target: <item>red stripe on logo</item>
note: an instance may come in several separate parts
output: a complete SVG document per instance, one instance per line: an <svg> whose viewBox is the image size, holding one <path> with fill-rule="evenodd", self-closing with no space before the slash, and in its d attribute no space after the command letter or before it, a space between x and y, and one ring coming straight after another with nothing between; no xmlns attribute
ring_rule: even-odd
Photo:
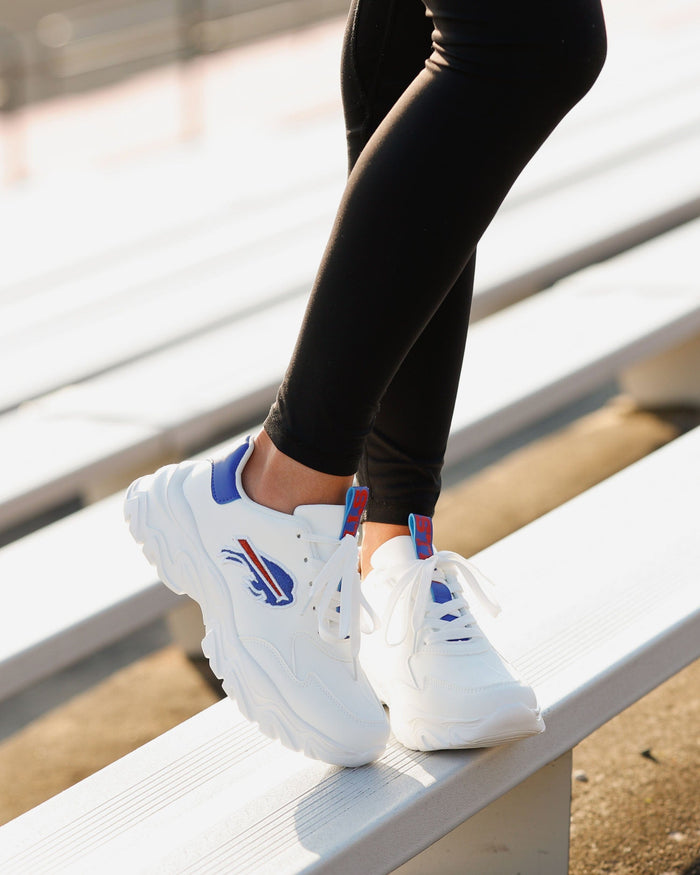
<svg viewBox="0 0 700 875"><path fill-rule="evenodd" d="M238 539L248 557L258 570L272 591L278 599L283 600L286 596L263 563L262 559L255 553L251 545L246 540Z"/></svg>

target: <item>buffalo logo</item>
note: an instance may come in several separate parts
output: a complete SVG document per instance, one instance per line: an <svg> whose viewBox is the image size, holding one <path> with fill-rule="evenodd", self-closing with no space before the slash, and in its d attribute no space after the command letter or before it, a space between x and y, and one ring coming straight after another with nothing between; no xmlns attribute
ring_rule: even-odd
<svg viewBox="0 0 700 875"><path fill-rule="evenodd" d="M248 540L240 539L236 542L240 550L225 548L221 551L225 560L241 565L246 572L245 580L252 595L268 604L275 606L289 605L292 601L294 582L291 576L280 566L258 552Z"/></svg>

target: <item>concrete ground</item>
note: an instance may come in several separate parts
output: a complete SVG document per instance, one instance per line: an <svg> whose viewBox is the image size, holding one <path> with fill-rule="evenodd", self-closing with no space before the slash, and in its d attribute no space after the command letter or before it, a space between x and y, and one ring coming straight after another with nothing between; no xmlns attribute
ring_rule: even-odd
<svg viewBox="0 0 700 875"><path fill-rule="evenodd" d="M700 662L693 664L593 734L575 749L570 875L700 875ZM32 715L33 700L46 701L51 684L10 704L16 724L0 746L0 823L5 822L216 701L219 695L209 684L206 674L165 638L162 628L149 631L154 650L110 674L106 655L92 667L103 680L61 703L61 690L80 689L91 667L79 667L53 684L56 706L22 726ZM618 397L564 428L515 451L444 493L435 519L439 547L472 554L622 468L700 422L699 412L677 411L662 414L640 411L628 400ZM126 661L112 649L113 665Z"/></svg>

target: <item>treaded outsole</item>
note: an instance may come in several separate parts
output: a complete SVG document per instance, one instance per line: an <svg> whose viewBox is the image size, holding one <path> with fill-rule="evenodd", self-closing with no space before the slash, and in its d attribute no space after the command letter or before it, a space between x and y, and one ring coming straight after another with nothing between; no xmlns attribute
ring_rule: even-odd
<svg viewBox="0 0 700 875"><path fill-rule="evenodd" d="M228 697L235 701L244 717L257 725L264 735L307 757L340 766L355 767L370 763L382 753L384 746L364 752L350 751L337 747L290 711L282 712L276 703L255 693L254 685L242 683L240 676L223 656L223 648L220 641L223 631L201 593L197 577L203 573L201 568L196 571L185 550L180 550L174 555L163 532L149 521L152 488L159 484L156 478L168 478L179 466L170 465L160 469L156 473L138 479L128 488L124 506L124 516L132 536L141 547L145 557L155 568L161 581L176 594L187 595L198 603L202 612L206 633L202 642L202 649ZM249 670L261 680L260 689L274 684L245 653L243 648L238 648L241 659L247 662ZM170 514L170 522L176 524L187 540L192 540L192 533L186 531Z"/></svg>

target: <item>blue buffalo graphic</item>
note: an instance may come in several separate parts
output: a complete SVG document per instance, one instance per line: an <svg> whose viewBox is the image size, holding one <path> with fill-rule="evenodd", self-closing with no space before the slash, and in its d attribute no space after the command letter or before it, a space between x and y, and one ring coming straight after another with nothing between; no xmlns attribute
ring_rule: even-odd
<svg viewBox="0 0 700 875"><path fill-rule="evenodd" d="M293 599L294 580L283 568L258 552L247 539L238 539L237 544L241 547L240 551L227 548L221 549L225 559L243 566L248 571L247 582L251 593L256 597L273 606L280 606L290 604Z"/></svg>

